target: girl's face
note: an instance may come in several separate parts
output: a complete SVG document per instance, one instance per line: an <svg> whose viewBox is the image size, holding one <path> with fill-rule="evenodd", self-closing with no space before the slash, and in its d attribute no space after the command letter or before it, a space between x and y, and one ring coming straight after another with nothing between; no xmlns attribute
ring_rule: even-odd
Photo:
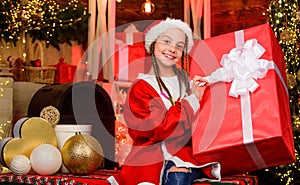
<svg viewBox="0 0 300 185"><path fill-rule="evenodd" d="M160 35L157 40L154 47L154 54L157 60L157 62L160 68L164 68L173 66L175 64L180 61L182 56L185 45L185 36L184 32L179 29L175 28L171 28L173 29L169 29Z"/></svg>

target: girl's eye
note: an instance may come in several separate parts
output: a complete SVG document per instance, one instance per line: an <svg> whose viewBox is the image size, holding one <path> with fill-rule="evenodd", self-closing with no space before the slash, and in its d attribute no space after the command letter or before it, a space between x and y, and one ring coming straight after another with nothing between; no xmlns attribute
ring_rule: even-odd
<svg viewBox="0 0 300 185"><path fill-rule="evenodd" d="M166 44L170 44L172 42L168 40L164 40L162 41Z"/></svg>
<svg viewBox="0 0 300 185"><path fill-rule="evenodd" d="M184 45L177 45L176 47L181 50L185 49L184 48Z"/></svg>
<svg viewBox="0 0 300 185"><path fill-rule="evenodd" d="M175 47L180 50L183 50L185 46L184 45L183 43L178 43L174 44ZM169 39L162 39L161 42L167 45L173 45L172 41Z"/></svg>

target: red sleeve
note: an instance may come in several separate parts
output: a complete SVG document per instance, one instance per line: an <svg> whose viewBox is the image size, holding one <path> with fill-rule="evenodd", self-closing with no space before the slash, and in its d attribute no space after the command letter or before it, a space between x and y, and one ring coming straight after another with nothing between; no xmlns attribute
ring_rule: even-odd
<svg viewBox="0 0 300 185"><path fill-rule="evenodd" d="M184 100L181 102L177 102L175 106L171 106L168 112L162 100L159 95L152 86L143 80L137 80L133 85L129 91L127 99L124 108L124 116L130 135L134 140L138 138L139 143L133 143L140 145L156 143L169 137L175 137L184 135L185 132L190 129L191 121L190 119L193 117L194 112L188 101Z"/></svg>

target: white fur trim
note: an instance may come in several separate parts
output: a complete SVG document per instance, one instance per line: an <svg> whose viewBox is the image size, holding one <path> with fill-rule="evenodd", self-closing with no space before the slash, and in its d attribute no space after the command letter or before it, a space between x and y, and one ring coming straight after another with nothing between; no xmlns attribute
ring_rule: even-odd
<svg viewBox="0 0 300 185"><path fill-rule="evenodd" d="M215 163L217 164L213 164L213 168L211 172L211 176L212 175L218 179L219 180L221 180L221 167L220 163Z"/></svg>
<svg viewBox="0 0 300 185"><path fill-rule="evenodd" d="M187 35L188 39L188 45L187 43L188 49L187 48L188 53L189 53L194 44L193 41L193 36L192 31L188 24L178 19L174 19L168 18L166 20L162 21L156 25L154 26L146 33L145 38L145 47L148 53L150 53L150 46L161 34L169 29L173 28L177 28L181 30Z"/></svg>
<svg viewBox="0 0 300 185"><path fill-rule="evenodd" d="M119 185L115 178L112 176L111 176L107 178L107 181L112 185Z"/></svg>
<svg viewBox="0 0 300 185"><path fill-rule="evenodd" d="M184 98L185 99L187 100L193 109L194 113L194 114L199 110L200 106L199 100L197 99L195 94L192 94Z"/></svg>

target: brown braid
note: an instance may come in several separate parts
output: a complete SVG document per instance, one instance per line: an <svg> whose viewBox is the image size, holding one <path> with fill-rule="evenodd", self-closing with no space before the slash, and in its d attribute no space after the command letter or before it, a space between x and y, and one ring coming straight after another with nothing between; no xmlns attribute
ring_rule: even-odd
<svg viewBox="0 0 300 185"><path fill-rule="evenodd" d="M155 75L157 81L160 89L161 93L163 93L163 88L167 93L168 98L172 105L176 104L175 103L175 102L170 92L162 80L159 74L159 69L158 65L156 61L156 57L154 55L154 46L156 42L153 42L150 46L151 61L152 61L153 68Z"/></svg>
<svg viewBox="0 0 300 185"><path fill-rule="evenodd" d="M189 68L189 63L188 52L188 48L187 44L186 45L185 50L183 58L184 58L183 61L185 61L186 68L182 68L185 69L188 74L190 69ZM186 36L186 43L187 43L188 43L188 39Z"/></svg>
<svg viewBox="0 0 300 185"><path fill-rule="evenodd" d="M176 69L178 70L178 74L182 77L181 79L184 84L185 84L186 90L186 95L189 95L190 94L190 90L189 75L189 68L188 51L188 38L186 35L185 40L185 46L182 58L182 64L181 62L182 69Z"/></svg>
<svg viewBox="0 0 300 185"><path fill-rule="evenodd" d="M183 70L184 69L188 74L189 70L189 66L188 53L188 44L187 46L188 41L188 37L186 35L185 40L186 45L185 43L184 53L183 51L181 66Z"/></svg>

